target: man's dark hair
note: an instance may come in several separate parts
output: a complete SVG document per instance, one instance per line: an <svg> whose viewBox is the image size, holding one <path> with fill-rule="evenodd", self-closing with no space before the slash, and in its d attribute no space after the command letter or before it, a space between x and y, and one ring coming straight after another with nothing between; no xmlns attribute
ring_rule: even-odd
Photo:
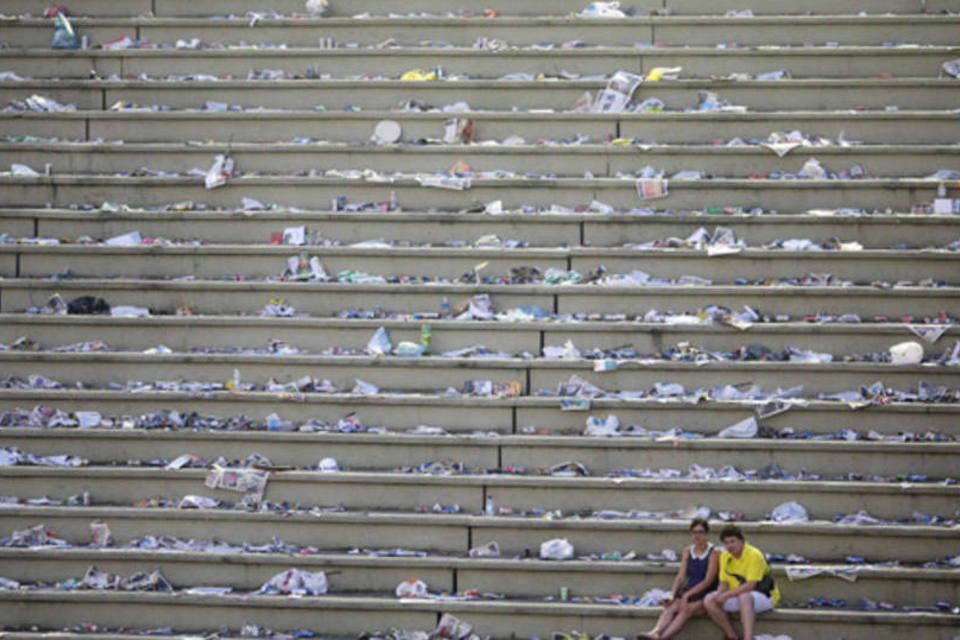
<svg viewBox="0 0 960 640"><path fill-rule="evenodd" d="M738 526L730 524L725 526L721 531L720 535L720 539L724 540L728 538L733 537L737 538L743 542L744 538L742 531Z"/></svg>
<svg viewBox="0 0 960 640"><path fill-rule="evenodd" d="M689 527L690 532L691 531L698 526L701 526L705 532L709 532L710 529L708 521L706 519L697 517L693 519Z"/></svg>

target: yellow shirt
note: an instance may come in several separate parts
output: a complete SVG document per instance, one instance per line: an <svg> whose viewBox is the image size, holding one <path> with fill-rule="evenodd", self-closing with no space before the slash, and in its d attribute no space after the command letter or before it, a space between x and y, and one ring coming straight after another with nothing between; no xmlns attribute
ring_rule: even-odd
<svg viewBox="0 0 960 640"><path fill-rule="evenodd" d="M730 590L736 589L746 582L753 581L758 583L758 590L763 591L759 589L761 581L767 576L771 576L770 569L762 552L751 544L745 544L740 558L736 558L728 551L724 551L721 555L719 563L719 580L726 583ZM779 590L774 581L773 587L769 594L775 607L779 604L780 596Z"/></svg>

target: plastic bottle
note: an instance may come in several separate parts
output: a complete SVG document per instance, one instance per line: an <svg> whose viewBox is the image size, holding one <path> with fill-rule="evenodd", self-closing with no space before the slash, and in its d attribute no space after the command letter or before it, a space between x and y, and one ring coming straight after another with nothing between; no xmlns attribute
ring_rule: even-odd
<svg viewBox="0 0 960 640"><path fill-rule="evenodd" d="M441 301L441 317L445 317L449 314L450 308L450 304L448 298L444 297Z"/></svg>
<svg viewBox="0 0 960 640"><path fill-rule="evenodd" d="M421 327L421 344L423 347L423 355L432 355L432 334L430 325L424 323Z"/></svg>
<svg viewBox="0 0 960 640"><path fill-rule="evenodd" d="M485 516L489 516L491 517L495 515L495 507L492 495L487 495L485 500L484 513Z"/></svg>

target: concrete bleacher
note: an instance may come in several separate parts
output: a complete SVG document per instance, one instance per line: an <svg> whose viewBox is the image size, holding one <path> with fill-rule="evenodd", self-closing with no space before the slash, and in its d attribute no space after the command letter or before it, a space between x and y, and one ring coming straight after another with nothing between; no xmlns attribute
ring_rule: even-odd
<svg viewBox="0 0 960 640"><path fill-rule="evenodd" d="M479 637L522 638L572 632L630 637L651 627L659 610L630 603L650 588L668 586L677 566L661 553L687 544L687 524L698 507L741 524L749 540L771 554L784 605L759 619L759 632L805 638L956 640L960 616L959 370L955 362L895 365L873 356L915 336L910 325L946 325L937 342L919 341L933 360L960 339L960 215L931 213L933 199L960 198L958 180L932 178L939 170L960 170L960 80L945 75L942 64L960 57L960 0L633 0L630 18L578 18L586 1L332 0L326 17L305 18L303 0L75 0L66 4L88 50L52 50L43 1L0 1L0 70L21 77L0 80L0 108L37 94L77 107L63 112L0 111L0 267L0 413L48 406L68 413L97 411L108 423L87 429L0 424L0 445L37 455L73 454L87 462L77 467L0 466L0 514L0 537L41 524L70 546L0 547L0 576L26 587L0 590L0 635L9 640L131 640L162 628L176 637L238 636L249 622L284 634L300 628L336 639L397 629L431 631L445 613L470 623ZM205 488L206 469L163 467L188 451L209 461L263 454L273 465L262 508L178 509L184 495L207 495L233 504L241 494ZM755 383L765 391L802 385L801 399L759 421L766 437L723 440L714 433L757 414L751 403L711 398L664 400L649 392L660 381L698 389ZM679 79L644 82L633 97L662 99L663 112L577 113L570 109L585 92L599 92L617 69L644 75L657 67L683 67ZM660 359L680 344L711 353L753 345L830 353L832 362ZM103 591L70 587L92 567L123 576L159 569L174 591ZM36 314L27 309L87 295L152 310L149 317ZM249 595L290 567L329 573L326 596ZM721 225L745 244L730 255L709 255L705 248L635 246ZM625 470L724 467L788 471L778 479L629 477ZM682 428L708 437L587 437L586 416L610 415L654 431ZM363 351L377 327L387 327L394 342L419 341L423 323L431 326L433 356L369 356ZM699 315L708 305L755 309L770 321L668 323L645 317L652 310ZM547 359L542 349L569 341L583 351L632 345L638 354L601 373L588 358ZM145 535L299 548L202 551L131 547ZM586 411L563 411L556 389L575 376L610 392L644 391L639 397L595 397ZM763 146L725 143L796 129L834 142L777 155ZM666 198L640 201L632 173L646 166L704 175L670 181ZM234 420L242 429L136 425L137 416L164 411ZM456 319L472 297L488 293L498 311L537 306L550 318ZM271 413L297 425L354 416L373 433L268 430ZM332 281L283 281L287 259L302 253L320 258ZM467 190L425 188L417 180L461 163L476 174ZM225 152L241 173L213 191L195 174ZM812 158L838 174L861 166L864 176L776 180L769 172L796 173ZM592 280L636 270L690 284L606 286ZM770 245L787 238L860 243L859 250L792 251ZM573 542L578 558L560 563L536 559L540 543L555 537ZM271 234L303 224L323 241L306 246L272 245ZM444 122L455 117L473 120L472 144L443 144ZM510 280L510 275L552 269L583 275L581 284ZM916 393L923 383L950 390L931 399L867 394L876 380L898 392ZM772 522L772 509L792 500L809 510L809 522ZM376 146L370 136L383 119L401 123L399 143ZM424 579L434 598L396 599L398 582ZM112 247L98 241L132 231L167 243ZM265 386L306 377L332 383L325 392ZM514 388L498 395L456 394L478 379ZM430 460L463 463L464 473L419 473L412 469ZM696 112L704 91L744 110ZM402 81L407 69L442 67L446 79ZM824 573L793 582L788 575L788 556ZM297 317L268 317L261 310L278 299L297 309ZM112 545L90 546L92 522L108 524ZM590 475L553 477L550 468L573 460ZM383 282L336 281L348 269L385 276ZM204 383L191 390L126 385L175 380ZM122 35L150 44L136 49L101 49ZM706 620L695 620L682 637L715 637ZM469 550L494 540L500 558L469 557ZM483 344L495 357L440 356ZM860 388L864 398L840 402L820 396ZM837 517L862 511L880 521L838 524ZM348 203L379 203L360 212L332 206L342 195ZM366 552L399 548L425 553L400 558ZM5 171L16 162L41 173L27 178ZM377 394L353 393L356 379L378 385ZM319 459L336 458L340 471L318 472ZM492 236L521 242L517 248L484 244ZM275 340L304 352L268 353ZM110 349L69 349L97 340ZM195 37L203 48L174 48ZM754 78L781 69L781 79Z"/></svg>

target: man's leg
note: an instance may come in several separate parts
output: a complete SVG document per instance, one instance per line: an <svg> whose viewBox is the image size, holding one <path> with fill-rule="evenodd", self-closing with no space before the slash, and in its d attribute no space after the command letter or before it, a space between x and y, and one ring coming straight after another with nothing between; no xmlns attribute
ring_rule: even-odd
<svg viewBox="0 0 960 640"><path fill-rule="evenodd" d="M728 615L723 609L722 605L717 602L718 592L714 592L707 595L704 601L704 605L709 616L723 631L726 638L737 638L736 632L731 623Z"/></svg>
<svg viewBox="0 0 960 640"><path fill-rule="evenodd" d="M753 640L754 631L755 615L753 592L747 592L739 595L738 599L739 601L740 620L743 628L743 640Z"/></svg>

